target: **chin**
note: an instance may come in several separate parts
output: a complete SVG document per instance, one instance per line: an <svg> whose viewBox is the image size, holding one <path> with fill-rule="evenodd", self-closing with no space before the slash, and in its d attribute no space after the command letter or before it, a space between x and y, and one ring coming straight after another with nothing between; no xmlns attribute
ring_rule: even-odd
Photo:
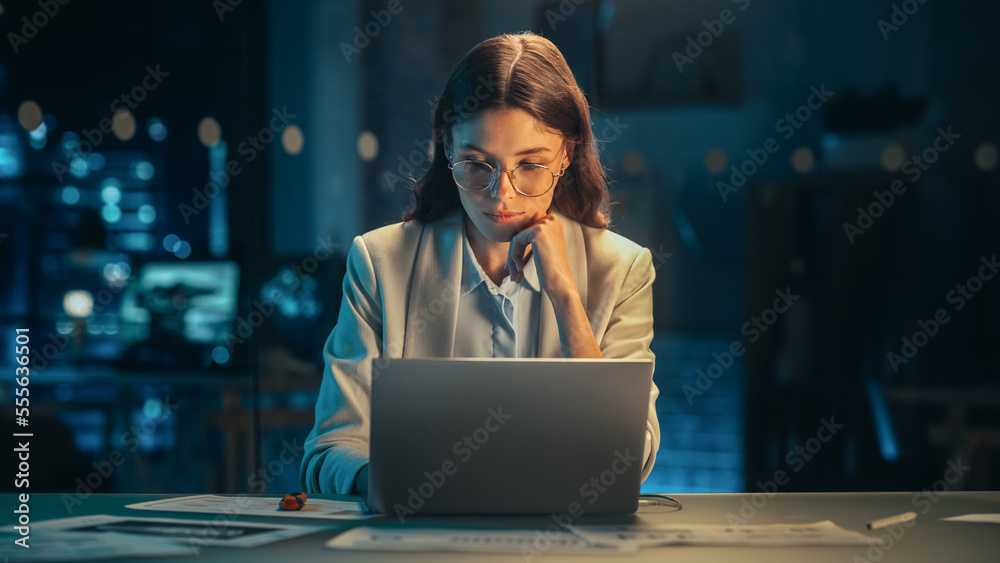
<svg viewBox="0 0 1000 563"><path fill-rule="evenodd" d="M480 229L484 236L494 242L501 243L508 243L519 230L512 224L506 225L486 225L485 229Z"/></svg>
<svg viewBox="0 0 1000 563"><path fill-rule="evenodd" d="M482 217L472 221L476 229L485 237L493 242L502 243L508 242L518 231L515 224L498 224L491 222L488 218Z"/></svg>

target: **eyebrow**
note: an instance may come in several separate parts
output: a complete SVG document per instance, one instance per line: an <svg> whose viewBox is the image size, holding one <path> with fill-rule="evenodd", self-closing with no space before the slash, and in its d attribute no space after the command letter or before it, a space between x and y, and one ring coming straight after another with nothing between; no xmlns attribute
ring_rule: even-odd
<svg viewBox="0 0 1000 563"><path fill-rule="evenodd" d="M551 149L544 147L534 147L536 148L526 149L518 152L514 156L530 155L535 154L552 152ZM475 144L469 143L463 143L461 146L462 149L469 149L486 154L491 154Z"/></svg>

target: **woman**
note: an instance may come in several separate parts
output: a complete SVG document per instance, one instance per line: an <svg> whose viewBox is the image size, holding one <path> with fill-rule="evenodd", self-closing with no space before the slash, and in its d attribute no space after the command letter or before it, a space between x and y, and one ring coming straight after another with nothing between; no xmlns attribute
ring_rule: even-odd
<svg viewBox="0 0 1000 563"><path fill-rule="evenodd" d="M300 476L306 492L366 494L371 380L378 375L380 357L555 357L651 359L653 270L651 252L608 230L610 194L591 129L588 105L561 53L550 41L530 33L497 36L472 48L455 67L434 110L434 146L431 167L414 188L415 200L402 221L356 237L350 250L339 319L324 348L326 368L316 408L316 424L307 438ZM659 430L654 405L659 389L651 387L642 480L651 472L659 442Z"/></svg>

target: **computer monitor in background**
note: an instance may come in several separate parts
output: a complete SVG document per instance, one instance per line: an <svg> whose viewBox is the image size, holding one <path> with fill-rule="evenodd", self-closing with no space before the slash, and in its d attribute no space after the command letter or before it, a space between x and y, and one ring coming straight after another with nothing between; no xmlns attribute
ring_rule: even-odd
<svg viewBox="0 0 1000 563"><path fill-rule="evenodd" d="M231 352L225 345L231 337L237 310L237 295L239 280L239 266L233 262L220 262L148 263L142 266L137 279L129 285L121 304L122 338L125 349L122 360L127 363L155 363L168 366L227 365L231 363Z"/></svg>

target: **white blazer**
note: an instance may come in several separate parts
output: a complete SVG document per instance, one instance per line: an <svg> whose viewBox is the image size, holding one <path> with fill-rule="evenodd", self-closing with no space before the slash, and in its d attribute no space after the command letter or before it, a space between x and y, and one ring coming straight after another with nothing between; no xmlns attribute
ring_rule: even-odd
<svg viewBox="0 0 1000 563"><path fill-rule="evenodd" d="M380 365L379 358L450 357L454 347L463 256L462 240L464 209L460 208L440 220L428 223L412 221L385 226L355 238L349 252L338 321L324 347L325 370L317 402L314 427L307 438L299 475L304 490L309 493L350 494L358 471L368 462L369 453L371 380ZM650 251L611 231L588 227L557 213L562 222L570 267L594 334L605 358L655 359L649 347L653 336L652 285L655 275ZM548 296L543 294L538 339L538 357L563 357L556 316ZM642 480L646 479L653 466L660 439L655 403L659 389L652 383L649 403Z"/></svg>

